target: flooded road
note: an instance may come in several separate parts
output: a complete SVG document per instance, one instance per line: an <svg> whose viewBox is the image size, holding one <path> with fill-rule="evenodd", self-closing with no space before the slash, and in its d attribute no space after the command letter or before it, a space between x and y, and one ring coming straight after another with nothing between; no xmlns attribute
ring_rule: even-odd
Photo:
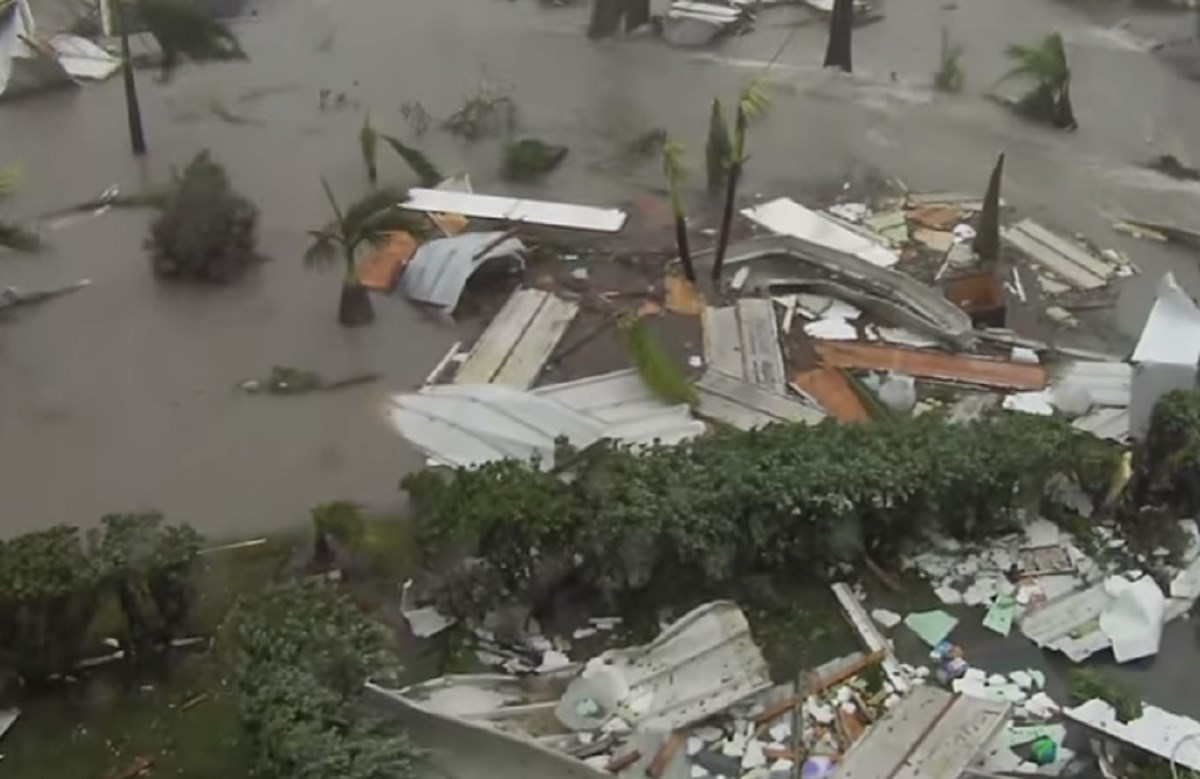
<svg viewBox="0 0 1200 779"><path fill-rule="evenodd" d="M162 179L202 148L209 148L261 211L259 248L273 259L250 278L224 289L199 289L156 282L142 247L149 214L118 210L56 230L44 255L0 257L0 284L34 287L88 277L95 283L83 292L20 314L0 325L0 534L13 534L60 522L88 524L104 513L155 507L212 535L245 534L300 522L315 502L347 497L381 509L399 508L398 479L422 462L385 424L381 410L387 395L419 383L459 334L455 326L423 315L403 300L377 298L375 326L347 332L334 324L339 277L303 269L304 232L328 220L319 178L347 200L366 190L356 136L367 107L382 131L404 133L400 104L419 100L435 118L452 113L486 73L491 80L512 85L525 131L572 147L564 166L540 187L514 191L596 204L621 203L662 182L656 161L622 165L623 146L649 128L662 127L688 144L699 171L710 97L733 99L741 83L788 42L770 76L774 105L769 118L753 130L746 192L784 194L873 169L905 180L913 189L982 189L996 151L1008 150L1007 199L1022 211L1130 254L1143 275L1124 283L1118 307L1094 320L1100 337L1080 340L1124 351L1142 324L1159 274L1173 268L1189 291L1200 292L1200 272L1191 256L1112 233L1108 214L1126 209L1155 220L1197 224L1200 189L1139 170L1134 164L1156 152L1200 160L1200 89L1091 18L1050 0L962 0L950 11L943 0L889 0L887 20L855 32L855 76L820 72L825 29L787 26L797 8L766 8L755 32L699 53L674 49L647 37L593 44L583 37L587 8L543 9L531 0L355 0L351 2L274 0L235 28L252 61L184 68L169 85L138 74L150 154L143 162L129 156L120 79L0 106L0 160L20 162L27 177L16 211L32 215L95 196L115 182L129 192ZM1073 93L1082 130L1071 136L1020 122L981 96L1005 70L1004 45L1038 39L1052 28L1064 32L1075 74ZM378 370L384 381L335 393L292 398L250 397L233 389L238 381L265 375L273 364L310 368L330 377ZM499 142L465 143L432 129L418 144L445 169L469 171L478 191L498 191ZM952 98L929 92L943 24L965 47L966 93ZM320 88L348 94L346 109L320 112ZM252 121L233 125L205 110L215 99ZM410 183L398 160L388 158L384 177ZM237 101L250 90L267 90L259 100Z"/></svg>

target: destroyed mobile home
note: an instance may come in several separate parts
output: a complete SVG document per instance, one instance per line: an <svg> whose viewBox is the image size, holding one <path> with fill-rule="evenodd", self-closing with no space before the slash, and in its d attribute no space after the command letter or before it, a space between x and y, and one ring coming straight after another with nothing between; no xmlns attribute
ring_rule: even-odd
<svg viewBox="0 0 1200 779"><path fill-rule="evenodd" d="M1168 274L1133 354L1108 356L1062 346L1054 330L1073 326L1071 307L1086 307L1135 268L1125 257L1063 237L1027 218L997 225L999 249L991 260L980 257L978 197L898 192L815 210L783 197L742 210L765 234L731 244L723 260L729 277L709 288L692 285L667 266L660 284L610 295L588 274L598 261L566 260L573 283L530 272L469 348L456 344L416 392L394 396L386 411L394 427L437 466L407 479L422 547L441 567L420 608L403 606L415 635L429 637L459 623L500 674L446 677L399 690L372 687L369 698L407 727L437 769L460 778L535 771L571 776L955 776L1061 773L1086 761L1063 743L1070 727L1091 737L1103 765L1150 758L1200 770L1199 723L1150 706L1126 722L1101 698L1054 701L1038 668L999 674L970 666L953 633L963 619L1080 662L1106 650L1120 663L1155 655L1164 626L1188 611L1200 593L1200 536L1191 520L1175 523L1185 546L1134 552L1116 516L1137 479L1125 446L1148 435L1156 403L1170 391L1196 389L1197 339L1171 339L1166 333L1200 329L1200 310ZM721 597L745 571L808 571L837 580L860 561L921 575L948 610L867 610L862 591L839 583L833 590L864 651L811 670L792 685L772 686L743 612L727 600L710 602L672 623L652 643L584 660L565 642L517 631L516 645L481 626L514 603L538 606L566 580L581 584L617 613L658 583ZM411 291L404 259L396 263L387 286L451 312L488 251L511 241L510 268L525 271L541 226L611 235L627 225L624 211L491 197L443 189L414 191L404 207L430 214L447 238L472 243L422 271L455 291L436 299ZM696 337L669 355L689 389L668 399L634 354L622 368L582 375L559 371L563 357L637 322L690 321ZM906 630L928 647L929 656L898 657L886 631ZM1037 337L1008 329L1029 308L1042 315ZM532 229L462 232L474 220L518 223ZM1090 523L1087 539L1065 531L1072 516ZM697 252L697 265L713 264L713 252ZM446 566L448 550L469 559Z"/></svg>

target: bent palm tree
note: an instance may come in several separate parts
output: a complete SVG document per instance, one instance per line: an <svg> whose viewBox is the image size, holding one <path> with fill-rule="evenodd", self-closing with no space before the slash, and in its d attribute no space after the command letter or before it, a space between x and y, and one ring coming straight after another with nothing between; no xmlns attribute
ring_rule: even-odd
<svg viewBox="0 0 1200 779"><path fill-rule="evenodd" d="M1018 101L1018 108L1031 117L1046 121L1061 129L1076 129L1077 125L1070 99L1071 72L1067 62L1063 40L1060 34L1056 32L1048 35L1036 45L1012 44L1006 50L1007 57L1014 62L1014 67L999 81L1003 82L1015 78L1022 78L1034 81L1034 88Z"/></svg>
<svg viewBox="0 0 1200 779"><path fill-rule="evenodd" d="M304 257L307 266L319 268L335 265L340 259L345 265L338 315L338 322L345 326L356 326L368 324L374 320L374 312L368 292L359 279L357 262L359 250L365 245L378 245L386 241L390 232L415 229L412 217L396 207L403 196L395 189L386 188L372 191L342 211L327 182L322 178L322 184L335 218L320 229L308 232L313 240Z"/></svg>

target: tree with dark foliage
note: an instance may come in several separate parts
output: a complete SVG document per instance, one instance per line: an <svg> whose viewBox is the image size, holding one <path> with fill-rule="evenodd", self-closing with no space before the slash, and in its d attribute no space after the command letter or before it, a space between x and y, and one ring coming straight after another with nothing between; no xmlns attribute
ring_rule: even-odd
<svg viewBox="0 0 1200 779"><path fill-rule="evenodd" d="M162 214L152 224L147 246L151 250L153 269L158 276L225 284L237 277L258 258L255 250L258 210L251 202L234 191L222 166L213 161L207 150L199 153L177 177Z"/></svg>

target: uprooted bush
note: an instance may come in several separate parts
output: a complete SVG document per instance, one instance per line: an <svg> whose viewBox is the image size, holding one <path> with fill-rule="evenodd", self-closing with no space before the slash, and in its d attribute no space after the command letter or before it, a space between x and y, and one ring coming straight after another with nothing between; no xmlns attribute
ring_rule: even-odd
<svg viewBox="0 0 1200 779"><path fill-rule="evenodd" d="M409 740L387 723L369 718L358 708L357 699L365 680L393 681L398 668L386 628L365 615L336 585L319 579L279 582L240 606L235 614L236 667L240 713L255 748L257 775L281 779L394 779L411 775L414 750Z"/></svg>
<svg viewBox="0 0 1200 779"><path fill-rule="evenodd" d="M1061 419L1002 414L958 426L936 414L881 425L779 425L749 432L726 430L676 446L639 450L602 442L580 451L559 451L552 471L516 461L495 462L472 470L431 469L409 476L402 482L412 499L420 546L431 569L451 570L437 581L439 607L458 616L477 617L501 602L535 599L567 575L617 606L664 582L681 591L694 587L712 588L752 573L822 574L833 563L858 560L863 553L888 561L927 532L945 533L960 539L981 538L1012 529L1019 509L1036 505L1046 480L1055 473L1071 473L1087 488L1104 483L1118 454L1111 446L1077 432Z"/></svg>
<svg viewBox="0 0 1200 779"><path fill-rule="evenodd" d="M174 185L162 212L152 224L146 246L150 250L153 270L161 277L186 279L225 284L237 277L259 258L255 251L258 210L251 202L233 190L224 168L212 160L207 151L202 151L190 162L181 175L176 175Z"/></svg>

